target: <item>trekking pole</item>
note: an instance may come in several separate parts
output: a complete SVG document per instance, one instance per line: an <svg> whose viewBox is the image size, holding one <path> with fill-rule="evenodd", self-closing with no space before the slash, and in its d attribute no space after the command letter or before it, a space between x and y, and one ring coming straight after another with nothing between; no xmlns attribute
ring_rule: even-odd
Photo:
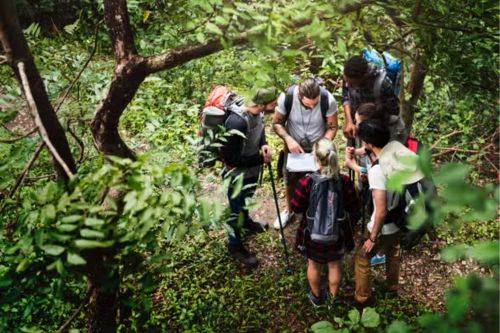
<svg viewBox="0 0 500 333"><path fill-rule="evenodd" d="M274 181L271 163L268 163L269 171L274 199L278 218L282 242L284 249L286 265L287 265L287 273L291 274L292 272L289 261L289 257L286 242L284 233L283 229L283 225L281 220L280 211L279 207L277 194Z"/></svg>

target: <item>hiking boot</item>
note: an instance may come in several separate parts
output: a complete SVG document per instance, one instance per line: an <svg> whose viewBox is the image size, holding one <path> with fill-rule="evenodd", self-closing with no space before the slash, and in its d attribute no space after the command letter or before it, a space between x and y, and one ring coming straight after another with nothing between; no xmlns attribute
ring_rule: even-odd
<svg viewBox="0 0 500 333"><path fill-rule="evenodd" d="M257 266L258 264L257 258L253 255L241 245L228 245L228 247L229 255L233 258L239 261L245 265L252 268Z"/></svg>
<svg viewBox="0 0 500 333"><path fill-rule="evenodd" d="M320 297L315 296L312 292L313 291L309 291L308 296L308 298L311 303L314 307L318 307L324 304L324 298L320 296Z"/></svg>
<svg viewBox="0 0 500 333"><path fill-rule="evenodd" d="M386 263L386 256L384 255L380 256L377 254L371 258L370 261L370 266L372 266L384 264Z"/></svg>
<svg viewBox="0 0 500 333"><path fill-rule="evenodd" d="M244 224L244 228L246 232L246 235L251 235L261 233L266 231L266 227L262 224L257 222L251 221L248 222Z"/></svg>
<svg viewBox="0 0 500 333"><path fill-rule="evenodd" d="M287 224L291 216L290 212L286 210L280 213L281 221L283 229ZM276 218L273 225L274 229L280 229L279 218Z"/></svg>

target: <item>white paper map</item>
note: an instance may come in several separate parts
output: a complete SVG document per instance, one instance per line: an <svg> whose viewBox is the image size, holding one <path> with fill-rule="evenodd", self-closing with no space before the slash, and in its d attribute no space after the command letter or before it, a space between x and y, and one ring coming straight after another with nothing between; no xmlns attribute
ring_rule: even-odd
<svg viewBox="0 0 500 333"><path fill-rule="evenodd" d="M289 153L287 157L287 163L286 167L288 171L293 172L303 172L316 171L319 169L314 158L313 154L309 153L298 153L300 154Z"/></svg>

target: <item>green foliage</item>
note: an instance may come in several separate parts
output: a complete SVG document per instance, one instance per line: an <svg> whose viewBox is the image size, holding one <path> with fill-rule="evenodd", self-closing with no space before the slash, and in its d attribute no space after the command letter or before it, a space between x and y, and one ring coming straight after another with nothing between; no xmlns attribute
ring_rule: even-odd
<svg viewBox="0 0 500 333"><path fill-rule="evenodd" d="M50 182L38 191L25 189L23 205L9 239L1 239L1 282L4 299L17 305L16 295L20 292L20 286L12 283L26 274L27 278L32 274L52 277L48 282L63 284L59 287L65 290L64 282L77 280L88 263L91 249L106 249L120 252L117 263L121 268L122 281L138 281L147 291L153 282L153 273L164 271L166 256L162 248L167 244L177 244L188 234L197 234L216 226L225 212L223 208L204 199L196 199L197 178L184 167L174 164L163 166L154 163L151 155L145 154L136 162L113 158L113 165L105 164L92 173L74 180L70 192L65 192L61 184ZM109 198L104 196L109 186L125 192L124 206L120 208ZM10 313L10 307L3 307L4 313ZM101 206L105 197L108 208ZM117 218L119 208L122 216ZM137 275L145 270L147 274ZM37 280L30 279L31 284Z"/></svg>
<svg viewBox="0 0 500 333"><path fill-rule="evenodd" d="M311 330L315 333L338 333L361 332L365 332L367 328L377 328L380 324L380 317L378 313L372 308L368 307L363 310L361 315L358 310L354 309L350 310L347 315L348 319L344 319L337 317L333 318L339 327L339 329L335 329L332 323L326 321L318 322L311 326Z"/></svg>

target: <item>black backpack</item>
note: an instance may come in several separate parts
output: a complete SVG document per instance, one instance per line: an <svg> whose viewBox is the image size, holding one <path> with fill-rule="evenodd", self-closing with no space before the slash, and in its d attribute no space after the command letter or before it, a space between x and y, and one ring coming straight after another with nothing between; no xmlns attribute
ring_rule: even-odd
<svg viewBox="0 0 500 333"><path fill-rule="evenodd" d="M284 105L286 114L285 113L285 118L287 119L291 111L293 103L294 91L295 87L297 87L297 83L287 88L287 92L286 90ZM322 115L326 122L326 115L328 111L329 107L329 99L327 90L323 87L320 87L320 106Z"/></svg>
<svg viewBox="0 0 500 333"><path fill-rule="evenodd" d="M341 224L346 218L346 213L343 208L343 204L342 185L341 180L335 180L331 178L324 178L318 172L310 174L312 182L309 200L309 206L306 212L307 224L307 229L310 234L311 240L315 242L327 245L333 245L342 240L342 231Z"/></svg>
<svg viewBox="0 0 500 333"><path fill-rule="evenodd" d="M434 183L429 178L424 178L416 182L410 184L404 185L402 193L389 192L387 206L387 210L386 221L395 223L402 231L401 246L407 250L411 249L419 243L425 234L429 232L433 229L432 220L432 209L431 202L435 197L437 193ZM408 228L409 224L409 220L416 201L421 195L425 195L425 208L427 215L427 219L418 230L411 230Z"/></svg>

